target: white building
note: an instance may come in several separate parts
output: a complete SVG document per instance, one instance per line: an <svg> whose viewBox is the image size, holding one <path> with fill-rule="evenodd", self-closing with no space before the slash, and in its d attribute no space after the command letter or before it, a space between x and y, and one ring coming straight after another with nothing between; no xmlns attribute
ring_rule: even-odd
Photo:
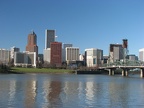
<svg viewBox="0 0 144 108"><path fill-rule="evenodd" d="M72 61L76 61L79 60L79 48L75 47L66 47L66 59L67 63Z"/></svg>
<svg viewBox="0 0 144 108"><path fill-rule="evenodd" d="M0 62L4 64L8 64L10 60L10 51L6 49L0 49Z"/></svg>
<svg viewBox="0 0 144 108"><path fill-rule="evenodd" d="M13 59L14 59L14 52L20 52L20 48L18 48L14 46L12 48L11 46L10 53L10 58Z"/></svg>
<svg viewBox="0 0 144 108"><path fill-rule="evenodd" d="M91 49L85 49L86 55L85 54L86 58L86 61L87 67L95 67L101 65L101 61L103 58L103 50L94 48L89 48Z"/></svg>
<svg viewBox="0 0 144 108"><path fill-rule="evenodd" d="M14 65L17 66L25 66L26 67L30 65L34 67L36 67L36 52L15 52L14 57Z"/></svg>
<svg viewBox="0 0 144 108"><path fill-rule="evenodd" d="M139 59L140 61L144 61L144 48L140 49L139 50Z"/></svg>
<svg viewBox="0 0 144 108"><path fill-rule="evenodd" d="M74 45L70 44L63 44L62 53L62 61L64 61L65 63L66 59L66 47L72 47Z"/></svg>
<svg viewBox="0 0 144 108"><path fill-rule="evenodd" d="M50 53L51 55L51 49L49 48L46 49L44 49L44 61L45 61L49 63L50 63L50 62L51 58L50 60L51 56Z"/></svg>

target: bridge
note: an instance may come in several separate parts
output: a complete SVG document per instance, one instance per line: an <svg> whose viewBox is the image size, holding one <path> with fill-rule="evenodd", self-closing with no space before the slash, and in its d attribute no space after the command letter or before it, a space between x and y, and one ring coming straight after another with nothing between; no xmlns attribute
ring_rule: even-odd
<svg viewBox="0 0 144 108"><path fill-rule="evenodd" d="M109 75L114 75L115 74L115 70L118 69L122 69L122 76L128 76L129 70L138 69L140 70L140 77L144 77L144 62L138 61L128 61L128 59L125 63L123 62L118 61L113 63L109 63L105 64L98 68L101 70L108 70L109 71Z"/></svg>

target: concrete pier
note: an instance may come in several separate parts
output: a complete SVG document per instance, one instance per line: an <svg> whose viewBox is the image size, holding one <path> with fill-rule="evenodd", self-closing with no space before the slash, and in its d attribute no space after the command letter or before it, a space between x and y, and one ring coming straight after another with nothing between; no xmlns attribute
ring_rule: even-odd
<svg viewBox="0 0 144 108"><path fill-rule="evenodd" d="M141 68L140 77L143 78L144 76L144 67L142 70Z"/></svg>
<svg viewBox="0 0 144 108"><path fill-rule="evenodd" d="M127 69L123 69L122 72L122 76L128 76L128 70Z"/></svg>
<svg viewBox="0 0 144 108"><path fill-rule="evenodd" d="M114 69L109 69L109 75L114 75Z"/></svg>

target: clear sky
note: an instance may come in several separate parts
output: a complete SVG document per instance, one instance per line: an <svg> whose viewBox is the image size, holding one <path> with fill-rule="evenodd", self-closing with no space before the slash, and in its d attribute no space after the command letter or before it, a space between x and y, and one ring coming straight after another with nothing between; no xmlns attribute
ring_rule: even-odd
<svg viewBox="0 0 144 108"><path fill-rule="evenodd" d="M71 43L75 47L80 47L80 53L84 53L84 50L88 48L98 48L103 50L106 56L109 52L109 44L122 43L122 39L128 39L128 44L129 54L134 54L138 55L139 48L144 48L144 0L0 0L0 48L10 49L10 47L14 46L19 47L21 51L24 51L27 43L27 37L29 33L33 30L37 35L37 42L39 49L39 53L43 53L43 50L45 46L45 29L55 29L58 37L56 40L63 43Z"/></svg>

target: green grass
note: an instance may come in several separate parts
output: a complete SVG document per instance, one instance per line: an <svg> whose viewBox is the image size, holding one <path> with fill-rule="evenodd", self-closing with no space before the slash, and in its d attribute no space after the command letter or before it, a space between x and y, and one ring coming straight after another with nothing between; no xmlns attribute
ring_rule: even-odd
<svg viewBox="0 0 144 108"><path fill-rule="evenodd" d="M64 69L57 69L43 68L22 68L14 67L10 69L15 72L29 73L72 73L73 71L72 70Z"/></svg>

